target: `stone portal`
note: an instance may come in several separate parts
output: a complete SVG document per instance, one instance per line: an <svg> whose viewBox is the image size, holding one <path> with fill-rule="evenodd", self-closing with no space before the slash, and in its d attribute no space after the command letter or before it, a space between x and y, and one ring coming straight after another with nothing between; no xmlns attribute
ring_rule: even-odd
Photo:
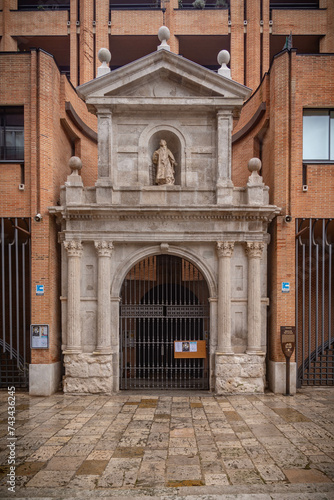
<svg viewBox="0 0 334 500"><path fill-rule="evenodd" d="M206 379L203 387L222 393L263 392L265 379L266 327L266 251L269 238L266 227L279 210L269 204L268 190L259 174L261 162L255 159L249 163L250 177L246 187L234 187L231 178L231 139L233 119L237 118L244 101L251 90L231 80L224 55L221 59L226 68L217 74L160 47L156 52L112 72L103 70L98 78L79 87L77 91L98 119L98 178L95 186L84 187L77 169L73 170L62 190L61 206L50 209L62 220L62 287L63 347L65 367L64 391L76 393L110 392L127 388L130 379L155 379L155 370L162 369L166 381L168 369L179 366L184 377L187 367L192 371L191 379ZM173 341L197 341L205 341L205 361L178 362ZM168 266L164 277L159 275L164 259L174 263L174 279ZM179 315L184 325L173 322ZM154 294L159 294L161 301L155 302ZM134 303L129 295L130 290L136 297ZM168 350L168 358L160 357Z"/></svg>

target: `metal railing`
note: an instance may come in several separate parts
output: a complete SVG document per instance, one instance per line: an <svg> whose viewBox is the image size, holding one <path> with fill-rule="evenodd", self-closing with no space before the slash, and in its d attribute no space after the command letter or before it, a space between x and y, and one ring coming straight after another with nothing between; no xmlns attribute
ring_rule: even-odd
<svg viewBox="0 0 334 500"><path fill-rule="evenodd" d="M146 2L148 1L143 2L139 1L135 3L130 3L126 1L121 3L118 1L117 3L112 1L109 3L110 10L150 10L154 9L159 10L161 9L161 4L160 0L153 0L150 2Z"/></svg>
<svg viewBox="0 0 334 500"><path fill-rule="evenodd" d="M204 279L199 270L190 262L175 256L158 255L147 258L135 265L127 275L122 287L120 309L120 389L149 389L159 388L170 389L208 389L208 365L209 321L208 290ZM197 344L198 340L206 346L206 356L175 356L175 341L179 344Z"/></svg>
<svg viewBox="0 0 334 500"><path fill-rule="evenodd" d="M288 0L284 1L276 2L271 1L270 4L270 9L273 10L291 10L300 9L304 10L313 9L319 9L319 1L310 1L292 2Z"/></svg>
<svg viewBox="0 0 334 500"><path fill-rule="evenodd" d="M18 11L33 11L37 10L41 11L52 10L70 10L70 0L62 0L56 1L58 0L43 1L39 0L34 2L33 0L27 0L29 1L22 0L18 0Z"/></svg>
<svg viewBox="0 0 334 500"><path fill-rule="evenodd" d="M31 226L29 218L3 217L0 221L0 258L1 262L0 287L0 323L1 327L0 350L0 386L4 387L7 383L23 386L27 386L27 368L30 357L30 301L31 297L30 284L30 234Z"/></svg>
<svg viewBox="0 0 334 500"><path fill-rule="evenodd" d="M334 305L332 301L333 286L334 244L334 219L313 219L296 219L296 329L297 333L296 342L296 359L298 370L298 383L312 385L316 384L327 385L333 385L334 373L332 345L334 341Z"/></svg>

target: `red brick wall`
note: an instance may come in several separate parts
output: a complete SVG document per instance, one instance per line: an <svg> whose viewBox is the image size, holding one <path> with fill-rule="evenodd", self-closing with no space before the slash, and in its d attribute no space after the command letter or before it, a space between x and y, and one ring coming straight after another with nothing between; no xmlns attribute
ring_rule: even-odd
<svg viewBox="0 0 334 500"><path fill-rule="evenodd" d="M0 163L1 172L0 189L0 212L2 216L19 217L28 217L32 218L31 241L31 323L49 323L50 331L50 348L46 350L32 350L32 363L50 363L58 360L60 353L60 314L59 310L60 282L59 247L57 240L58 228L53 217L49 216L48 207L56 205L59 198L60 187L70 173L68 161L71 156L71 142L61 124L61 118L66 118L68 124L76 135L83 163L82 177L85 185L93 185L97 177L97 145L85 137L65 113L65 101L70 101L76 112L85 123L96 131L96 118L88 112L86 107L67 80L65 76L61 76L53 58L42 51L23 54L2 54L0 58L0 105L24 105L25 161L25 191L19 191L18 186L21 182L20 165ZM36 284L44 284L45 290L44 296L36 296ZM43 215L43 222L35 222L33 218L37 212Z"/></svg>
<svg viewBox="0 0 334 500"><path fill-rule="evenodd" d="M262 16L259 0L247 0L247 13L244 13L244 2L240 0L230 2L230 11L231 27L228 26L228 9L183 10L178 8L178 0L166 2L165 21L160 10L111 10L111 27L108 26L109 14L109 0L99 0L96 4L96 26L93 28L93 3L89 0L80 0L78 13L77 0L71 0L70 17L70 27L67 26L68 11L37 11L33 12L15 11L18 3L14 0L3 0L3 10L0 14L0 51L16 50L17 46L16 36L68 36L70 41L71 80L75 86L79 83L78 74L78 64L80 64L80 85L94 78L94 61L97 68L97 52L103 46L108 46L109 35L156 35L163 22L168 26L171 32L170 46L173 51L178 53L177 35L226 35L231 32L231 64L232 78L240 83L244 83L255 90L261 81L260 67L262 62L262 74L268 70L269 62L270 29L269 24L269 0L262 0ZM287 35L291 32L296 35L318 35L320 39L320 52L334 52L334 2L330 0L321 0L322 10L272 10L273 23L272 28L272 35ZM244 78L244 61L246 61L246 82ZM246 45L244 41L244 30L246 34ZM80 19L80 27L75 25ZM247 26L243 27L246 20Z"/></svg>
<svg viewBox="0 0 334 500"><path fill-rule="evenodd" d="M282 208L282 214L270 225L271 241L269 248L269 279L270 301L269 323L270 341L270 359L277 361L284 361L280 343L280 326L295 324L295 219L303 217L324 218L333 217L334 209L334 165L307 165L307 177L308 191L303 193L302 184L303 158L302 154L303 138L303 129L302 124L304 107L334 108L334 57L323 55L298 55L295 51L281 53L275 60L261 86L245 105L242 111L240 119L235 128L234 133L243 129L251 120L262 101L266 103L266 113L259 123L251 129L247 135L233 146L233 180L235 185L240 186L245 185L248 176L247 163L256 151L257 137L263 127L268 127L263 138L262 153L262 173L264 181L270 188L270 203ZM281 288L284 281L290 282L290 293L282 293ZM283 217L288 214L293 218L291 223L286 223Z"/></svg>

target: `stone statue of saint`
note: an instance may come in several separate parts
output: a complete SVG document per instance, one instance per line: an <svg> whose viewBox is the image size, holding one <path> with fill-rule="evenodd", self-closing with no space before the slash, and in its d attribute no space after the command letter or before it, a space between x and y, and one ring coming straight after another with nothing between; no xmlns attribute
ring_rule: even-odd
<svg viewBox="0 0 334 500"><path fill-rule="evenodd" d="M159 185L167 184L172 185L175 183L174 172L174 168L177 164L173 155L167 147L166 140L160 140L160 145L159 149L154 152L152 160L157 167L156 176L156 183Z"/></svg>

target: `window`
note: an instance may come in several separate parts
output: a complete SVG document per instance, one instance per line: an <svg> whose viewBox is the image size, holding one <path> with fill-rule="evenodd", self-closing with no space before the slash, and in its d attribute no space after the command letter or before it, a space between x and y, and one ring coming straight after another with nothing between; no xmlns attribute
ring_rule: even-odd
<svg viewBox="0 0 334 500"><path fill-rule="evenodd" d="M24 120L23 107L11 107L0 107L0 161L24 161Z"/></svg>
<svg viewBox="0 0 334 500"><path fill-rule="evenodd" d="M334 161L334 110L314 109L304 109L303 118L303 161L320 162L325 162Z"/></svg>

